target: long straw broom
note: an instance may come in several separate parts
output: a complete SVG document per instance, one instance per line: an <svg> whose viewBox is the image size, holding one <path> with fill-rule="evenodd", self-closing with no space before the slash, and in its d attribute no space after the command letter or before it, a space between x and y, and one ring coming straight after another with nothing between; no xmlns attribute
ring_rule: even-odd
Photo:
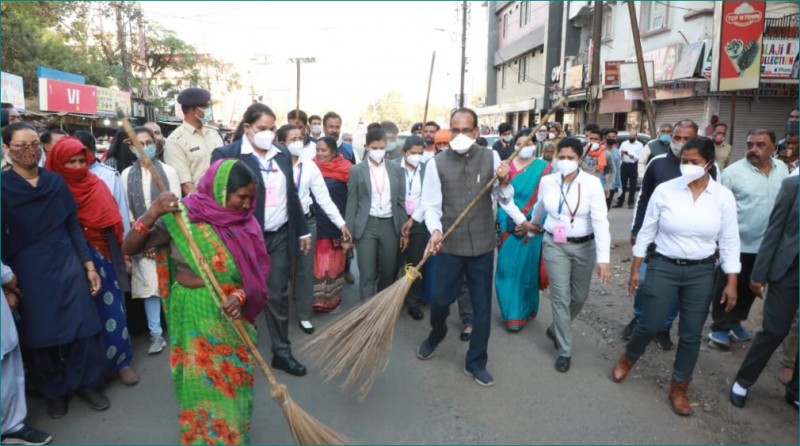
<svg viewBox="0 0 800 446"><path fill-rule="evenodd" d="M422 260L416 266L406 265L404 276L372 298L358 305L345 313L335 322L322 329L301 347L301 351L307 351L312 357L312 362L321 366L321 372L326 382L345 372L347 376L341 386L343 391L355 390L359 400L363 401L378 376L387 366L396 322L410 288L414 281L421 276L420 271L432 253L426 252ZM468 204L441 238L443 243L448 237L476 205L482 196L492 188L497 178L496 173ZM509 157L509 162L515 158L532 137L533 132L529 136L521 138L514 153ZM567 99L562 98L548 112L541 122L546 122Z"/></svg>
<svg viewBox="0 0 800 446"><path fill-rule="evenodd" d="M337 445L350 443L347 439L334 431L303 410L289 396L287 387L279 382L267 364L242 324L241 320L235 319L230 319L240 338L245 344L269 382L271 389L271 398L280 405L295 441L299 444L320 444ZM195 242L189 229L181 217L176 219L180 230L187 240L194 260L208 279L207 285L220 306L224 304L227 297ZM168 191L137 139L134 130L121 110L117 110L123 127L139 156L140 161L149 172L161 193Z"/></svg>

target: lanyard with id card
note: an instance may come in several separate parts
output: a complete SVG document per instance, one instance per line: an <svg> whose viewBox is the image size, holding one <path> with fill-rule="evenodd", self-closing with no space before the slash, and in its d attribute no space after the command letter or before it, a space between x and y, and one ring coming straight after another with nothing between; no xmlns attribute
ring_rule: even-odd
<svg viewBox="0 0 800 446"><path fill-rule="evenodd" d="M581 197L581 185L578 183L578 199L574 211L567 200L567 196L575 180L568 185L566 193L565 194L563 187L563 176L560 191L561 196L559 202L558 213L559 221L554 224L553 233L553 239L555 243L567 243L568 228L565 222L561 221L563 205L566 204L570 217L570 227L574 222L575 216L580 205Z"/></svg>
<svg viewBox="0 0 800 446"><path fill-rule="evenodd" d="M409 180L408 179L407 196L405 202L405 208L406 212L410 217L413 213L415 208L415 204L412 198L412 192L411 190L413 186L413 182L417 173L418 168L417 167ZM407 180L409 176L408 174L408 170L406 167L404 170Z"/></svg>
<svg viewBox="0 0 800 446"><path fill-rule="evenodd" d="M267 180L265 183L265 207L277 207L279 204L279 199L278 186L273 182L269 182L269 178L273 172L277 172L277 169L273 169L273 159L270 159L269 165L266 170L262 169L266 172Z"/></svg>

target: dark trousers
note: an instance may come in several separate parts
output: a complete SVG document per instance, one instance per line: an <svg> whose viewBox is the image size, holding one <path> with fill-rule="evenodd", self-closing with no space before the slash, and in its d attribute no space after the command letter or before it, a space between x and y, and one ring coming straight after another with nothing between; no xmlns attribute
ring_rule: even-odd
<svg viewBox="0 0 800 446"><path fill-rule="evenodd" d="M669 315L677 299L679 307L679 341L673 368L673 380L681 382L691 380L698 356L702 338L702 330L708 314L710 301L714 290L714 263L685 266L674 265L661 258L651 258L648 265L646 278L641 285L644 310L640 321L637 325L626 347L626 355L629 359L638 360L644 353L647 346L659 331L663 330L664 322Z"/></svg>
<svg viewBox="0 0 800 446"><path fill-rule="evenodd" d="M473 257L458 256L444 253L439 253L438 258L436 288L431 305L431 330L428 340L432 346L437 346L445 337L448 330L446 320L449 315L451 305L461 294L461 282L465 276L474 313L473 320L473 330L465 362L466 369L472 372L485 370L488 358L487 350L490 331L494 254L494 250L481 255Z"/></svg>
<svg viewBox="0 0 800 446"><path fill-rule="evenodd" d="M271 261L270 272L267 284L269 300L265 310L265 316L273 355L285 358L291 357L291 348L288 336L289 304L288 299L288 285L290 273L290 257L288 247L288 226L284 225L281 229L275 232L265 232L264 236L267 250ZM296 239L292 243L299 243Z"/></svg>
<svg viewBox="0 0 800 446"><path fill-rule="evenodd" d="M414 222L410 231L409 244L404 252L400 253L400 260L398 263L401 275L404 275L404 269L406 265L416 265L423 257L429 238L429 234L424 223ZM412 285L406 299L406 304L410 307L418 306L423 292L423 282L425 276L415 281Z"/></svg>
<svg viewBox="0 0 800 446"><path fill-rule="evenodd" d="M634 320L635 318L638 324L642 318L642 314L644 310L642 286L637 291L634 297L633 312ZM669 332L671 329L674 322L678 315L679 309L679 303L676 299L672 308L667 318L664 322L663 331ZM646 278L647 263L643 262L639 270L640 279L643 284Z"/></svg>
<svg viewBox="0 0 800 446"><path fill-rule="evenodd" d="M750 290L749 286L751 273L755 262L756 254L740 253L741 271L738 276L737 297L737 302L734 308L729 312L725 312L725 305L720 302L720 297L727 283L727 275L722 272L721 268L717 268L716 275L716 281L714 297L712 301L712 322L711 331L721 331L727 333L743 321L747 319L752 305L756 297Z"/></svg>
<svg viewBox="0 0 800 446"><path fill-rule="evenodd" d="M638 163L627 163L623 162L621 166L621 175L622 188L620 196L618 200L618 205L622 205L625 201L626 191L629 192L628 199L628 205L631 206L634 204L635 200L636 189L638 181Z"/></svg>
<svg viewBox="0 0 800 446"><path fill-rule="evenodd" d="M800 289L798 285L798 271L797 260L783 277L776 282L769 282L768 295L764 302L763 313L762 330L757 333L737 374L736 380L743 388L748 388L754 384L777 348L789 333L794 317L798 310L798 293ZM794 395L797 395L797 367L790 383L794 388L787 386L787 391L794 391Z"/></svg>
<svg viewBox="0 0 800 446"><path fill-rule="evenodd" d="M617 189L610 189L608 197L606 199L607 209L611 209L614 197L617 191Z"/></svg>
<svg viewBox="0 0 800 446"><path fill-rule="evenodd" d="M89 391L102 389L106 374L104 347L102 333L93 336L78 339L68 344L38 349L27 349L23 351L25 364L31 384L47 400L54 400L67 396L73 392L85 390Z"/></svg>

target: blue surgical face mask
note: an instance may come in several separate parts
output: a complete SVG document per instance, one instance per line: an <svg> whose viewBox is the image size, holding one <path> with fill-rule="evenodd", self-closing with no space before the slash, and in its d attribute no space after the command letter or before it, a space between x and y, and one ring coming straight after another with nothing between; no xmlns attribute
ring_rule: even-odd
<svg viewBox="0 0 800 446"><path fill-rule="evenodd" d="M664 143L665 144L669 144L671 141L671 136L667 134L661 134L659 137L660 142Z"/></svg>
<svg viewBox="0 0 800 446"><path fill-rule="evenodd" d="M503 140L506 142L511 142L513 138L513 135L507 135L503 137Z"/></svg>
<svg viewBox="0 0 800 446"><path fill-rule="evenodd" d="M201 122L204 126L205 125L210 121L211 117L212 111L210 107L203 109L203 116L201 119L198 115L197 117Z"/></svg>
<svg viewBox="0 0 800 446"><path fill-rule="evenodd" d="M146 155L150 160L154 160L156 157L156 148L155 144L150 144L145 146L144 147L144 151ZM134 151L135 155L136 155L137 159L140 159L139 151Z"/></svg>

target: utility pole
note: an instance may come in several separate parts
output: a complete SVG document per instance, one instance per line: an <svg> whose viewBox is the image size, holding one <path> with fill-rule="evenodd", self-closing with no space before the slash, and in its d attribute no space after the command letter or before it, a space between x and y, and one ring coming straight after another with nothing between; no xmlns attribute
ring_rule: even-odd
<svg viewBox="0 0 800 446"><path fill-rule="evenodd" d="M114 7L116 11L117 36L118 44L120 48L120 59L122 67L121 90L126 91L130 91L131 89L129 74L129 63L127 51L126 37L125 33L123 11L124 3L120 1L115 3Z"/></svg>
<svg viewBox="0 0 800 446"><path fill-rule="evenodd" d="M654 113L652 109L652 104L650 100L650 93L644 63L638 24L634 2L630 1L628 3L629 15L636 55L641 87L642 87L643 99L649 127L651 135L655 135L656 128L655 126Z"/></svg>
<svg viewBox="0 0 800 446"><path fill-rule="evenodd" d="M465 0L462 3L462 34L461 57L461 70L460 85L459 108L464 108L464 89L466 66L466 39L468 8L468 2Z"/></svg>
<svg viewBox="0 0 800 446"><path fill-rule="evenodd" d="M146 35L144 26L143 13L141 5L141 2L137 2L138 6L138 19L137 23L139 34L139 57L141 65L141 95L143 99L147 99L149 95L147 77L146 43Z"/></svg>
<svg viewBox="0 0 800 446"><path fill-rule="evenodd" d="M598 93L602 88L600 81L600 57L601 51L602 29L603 8L602 1L596 0L594 2L593 31L592 38L593 45L591 71L590 102L593 102L599 95ZM588 121L592 123L597 123L598 117L599 106L595 103L589 115Z"/></svg>

